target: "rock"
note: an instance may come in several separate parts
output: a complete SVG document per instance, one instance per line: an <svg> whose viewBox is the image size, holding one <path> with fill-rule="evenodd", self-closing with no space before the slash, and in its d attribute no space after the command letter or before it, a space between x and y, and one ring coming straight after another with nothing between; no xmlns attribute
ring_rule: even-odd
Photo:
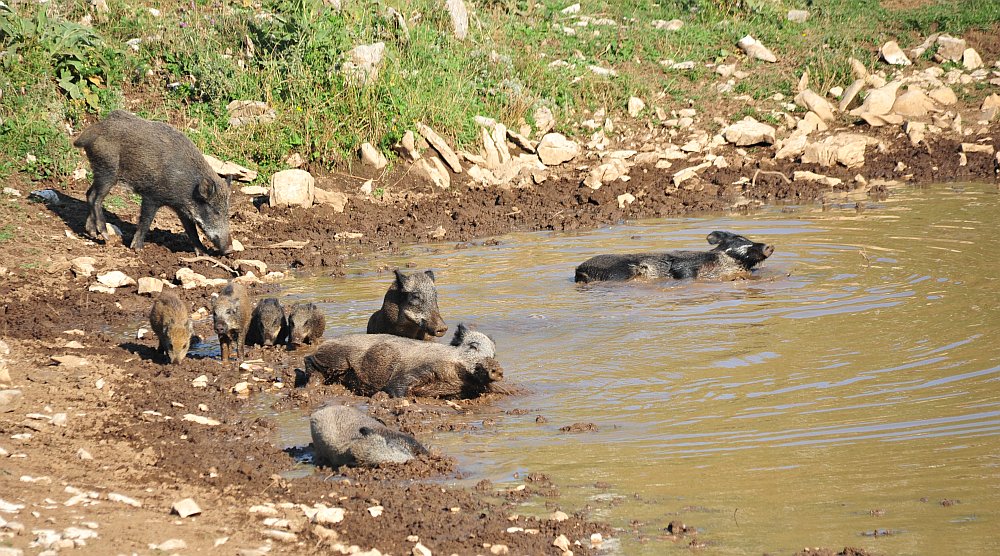
<svg viewBox="0 0 1000 556"><path fill-rule="evenodd" d="M576 3L561 9L560 13L564 15L570 15L579 13L581 9L580 3Z"/></svg>
<svg viewBox="0 0 1000 556"><path fill-rule="evenodd" d="M158 551L166 553L170 553L187 549L187 545L185 541L180 539L170 539L159 544L150 543L148 546L150 550Z"/></svg>
<svg viewBox="0 0 1000 556"><path fill-rule="evenodd" d="M215 279L210 279L186 267L181 267L175 274L175 278L181 285L183 289L192 289L198 287L212 287L225 286L228 280L223 278Z"/></svg>
<svg viewBox="0 0 1000 556"><path fill-rule="evenodd" d="M889 41L880 48L879 53L882 60L891 65L900 65L907 66L912 64L912 63L895 41Z"/></svg>
<svg viewBox="0 0 1000 556"><path fill-rule="evenodd" d="M937 37L936 42L938 47L936 54L947 61L957 62L961 61L968 45L964 39L953 37L946 34L942 34Z"/></svg>
<svg viewBox="0 0 1000 556"><path fill-rule="evenodd" d="M442 189L446 189L450 187L450 176L440 159L435 157L422 158L413 165L413 170L416 176L424 180L434 186Z"/></svg>
<svg viewBox="0 0 1000 556"><path fill-rule="evenodd" d="M984 111L995 110L1000 109L1000 94L994 93L985 98L981 106L981 110Z"/></svg>
<svg viewBox="0 0 1000 556"><path fill-rule="evenodd" d="M833 107L826 99L809 89L805 89L795 97L795 102L800 105L804 106L817 115L822 120L828 122L834 120Z"/></svg>
<svg viewBox="0 0 1000 556"><path fill-rule="evenodd" d="M188 421L207 426L217 426L221 425L221 422L217 420L203 416L194 414L185 414L182 418L183 421Z"/></svg>
<svg viewBox="0 0 1000 556"><path fill-rule="evenodd" d="M738 146L747 146L761 144L769 145L774 143L775 139L775 128L769 125L760 122L750 117L748 117L743 120L733 124L723 129L722 134L728 142Z"/></svg>
<svg viewBox="0 0 1000 556"><path fill-rule="evenodd" d="M432 551L420 543L419 542L411 549L412 556L432 556Z"/></svg>
<svg viewBox="0 0 1000 556"><path fill-rule="evenodd" d="M240 188L240 193L250 196L255 196L264 195L268 194L269 190L267 187L261 186L245 186Z"/></svg>
<svg viewBox="0 0 1000 556"><path fill-rule="evenodd" d="M536 153L537 144L529 140L526 136L511 129L507 129L508 138L516 145L527 153L532 154Z"/></svg>
<svg viewBox="0 0 1000 556"><path fill-rule="evenodd" d="M868 79L869 73L865 65L860 61L852 57L848 59L851 70L852 75L857 79L864 80Z"/></svg>
<svg viewBox="0 0 1000 556"><path fill-rule="evenodd" d="M720 75L724 78L729 78L735 73L736 69L736 64L722 65L721 64L715 67L715 72ZM665 117L660 119L666 119Z"/></svg>
<svg viewBox="0 0 1000 556"><path fill-rule="evenodd" d="M805 23L808 19L810 15L808 11L804 10L789 10L786 17L788 21L799 23Z"/></svg>
<svg viewBox="0 0 1000 556"><path fill-rule="evenodd" d="M958 101L957 96L951 88L946 86L942 86L929 92L928 96L937 103L945 106L949 106L957 103Z"/></svg>
<svg viewBox="0 0 1000 556"><path fill-rule="evenodd" d="M548 107L544 106L539 106L534 112L533 117L538 134L538 136L543 136L553 129L555 125L554 115Z"/></svg>
<svg viewBox="0 0 1000 556"><path fill-rule="evenodd" d="M549 515L549 519L553 521L559 522L566 521L570 517L565 513L558 510Z"/></svg>
<svg viewBox="0 0 1000 556"><path fill-rule="evenodd" d="M651 21L652 27L659 30L672 31L676 31L682 28L684 24L683 20L677 19L667 21L665 20L655 20Z"/></svg>
<svg viewBox="0 0 1000 556"><path fill-rule="evenodd" d="M276 118L276 111L263 101L235 100L226 105L229 116L228 124L232 127L239 127L252 124L260 124L273 122Z"/></svg>
<svg viewBox="0 0 1000 556"><path fill-rule="evenodd" d="M343 521L345 514L345 510L342 508L319 508L311 518L311 522L323 525L330 525L339 523Z"/></svg>
<svg viewBox="0 0 1000 556"><path fill-rule="evenodd" d="M860 166L864 164L866 147L874 140L859 134L845 133L829 137L821 141L807 145L801 159L801 163L814 163L824 166L832 166L838 163L849 168Z"/></svg>
<svg viewBox="0 0 1000 556"><path fill-rule="evenodd" d="M490 547L491 554L501 556L509 554L510 550L508 546L503 544L492 544Z"/></svg>
<svg viewBox="0 0 1000 556"><path fill-rule="evenodd" d="M388 161L384 155L368 142L364 142L360 148L360 156L363 163L364 164L379 170L383 169L388 163Z"/></svg>
<svg viewBox="0 0 1000 556"><path fill-rule="evenodd" d="M859 116L864 113L878 115L887 114L891 111L896 99L896 95L901 83L896 80L882 87L871 91L865 99L864 103L860 107L855 109L850 112L851 115Z"/></svg>
<svg viewBox="0 0 1000 556"><path fill-rule="evenodd" d="M817 115L813 112L809 110L797 124L796 129L800 133L807 135L815 131L824 131L828 129L828 125Z"/></svg>
<svg viewBox="0 0 1000 556"><path fill-rule="evenodd" d="M96 282L95 284L91 284L88 288L88 291L92 292L110 294L115 294L116 288L105 286Z"/></svg>
<svg viewBox="0 0 1000 556"><path fill-rule="evenodd" d="M881 114L883 115L863 113L860 116L870 127L878 127L888 125L898 125L903 123L903 116L896 114Z"/></svg>
<svg viewBox="0 0 1000 556"><path fill-rule="evenodd" d="M109 501L121 503L133 507L142 507L142 503L135 499L115 492L107 493L107 498Z"/></svg>
<svg viewBox="0 0 1000 556"><path fill-rule="evenodd" d="M343 63L341 70L348 82L357 85L368 85L376 80L384 57L385 45L384 41L375 43L357 46L347 53L348 60Z"/></svg>
<svg viewBox="0 0 1000 556"><path fill-rule="evenodd" d="M680 170L674 174L672 180L675 187L680 187L685 182L697 176L698 172L709 167L713 164L707 161L700 164Z"/></svg>
<svg viewBox="0 0 1000 556"><path fill-rule="evenodd" d="M407 157L408 157L410 161L415 161L420 158L420 154L416 149L416 143L414 133L408 129L401 139L399 153Z"/></svg>
<svg viewBox="0 0 1000 556"><path fill-rule="evenodd" d="M249 182L254 180L258 177L258 172L249 169L233 162L229 161L224 162L210 155L204 154L203 156L215 172L219 175L225 177L233 177L231 178L238 181Z"/></svg>
<svg viewBox="0 0 1000 556"><path fill-rule="evenodd" d="M174 502L171 510L182 518L184 518L202 513L201 509L195 501L191 498L187 498Z"/></svg>
<svg viewBox="0 0 1000 556"><path fill-rule="evenodd" d="M926 128L926 124L921 122L910 121L905 124L904 129L912 145L916 146L925 139Z"/></svg>
<svg viewBox="0 0 1000 556"><path fill-rule="evenodd" d="M637 97L631 97L628 102L628 112L631 117L637 117L645 108L645 104L643 100Z"/></svg>
<svg viewBox="0 0 1000 556"><path fill-rule="evenodd" d="M445 6L450 15L454 35L458 40L463 40L467 37L468 31L468 12L463 0L446 0Z"/></svg>
<svg viewBox="0 0 1000 556"><path fill-rule="evenodd" d="M838 98L842 96L844 92L844 88L837 86L829 88L828 95L834 98Z"/></svg>
<svg viewBox="0 0 1000 556"><path fill-rule="evenodd" d="M793 171L793 181L816 181L828 186L833 187L842 183L841 179L826 176L808 171Z"/></svg>
<svg viewBox="0 0 1000 556"><path fill-rule="evenodd" d="M135 280L120 271L112 271L107 273L98 275L97 278L98 282L103 285L110 288L117 288L136 284Z"/></svg>
<svg viewBox="0 0 1000 556"><path fill-rule="evenodd" d="M618 179L627 174L628 168L625 162L620 159L612 159L608 162L600 165L593 169L588 176L584 179L583 184L589 188L594 190L598 189L605 183Z"/></svg>
<svg viewBox="0 0 1000 556"><path fill-rule="evenodd" d="M142 295L147 294L158 294L163 290L164 283L161 279L152 277L141 277L138 281L138 294Z"/></svg>
<svg viewBox="0 0 1000 556"><path fill-rule="evenodd" d="M624 209L625 206L632 204L636 200L635 196L627 192L617 196L617 201L620 209Z"/></svg>
<svg viewBox="0 0 1000 556"><path fill-rule="evenodd" d="M961 143L961 152L965 154L972 154L974 153L992 155L995 149L992 144L988 144Z"/></svg>
<svg viewBox="0 0 1000 556"><path fill-rule="evenodd" d="M919 89L911 89L899 96L895 101L890 112L903 116L917 118L926 116L930 111L935 109L932 100Z"/></svg>
<svg viewBox="0 0 1000 556"><path fill-rule="evenodd" d="M775 160L794 159L802 155L805 149L808 139L806 133L794 133L783 141L775 156Z"/></svg>
<svg viewBox="0 0 1000 556"><path fill-rule="evenodd" d="M311 208L314 202L315 190L315 180L308 171L298 169L290 169L277 172L270 178L269 205L273 207L299 206L305 208Z"/></svg>
<svg viewBox="0 0 1000 556"><path fill-rule="evenodd" d="M39 199L44 202L55 205L60 204L59 193L52 189L45 189L43 190L36 190L29 193L29 198Z"/></svg>
<svg viewBox="0 0 1000 556"><path fill-rule="evenodd" d="M82 257L76 257L70 261L72 270L77 277L89 277L95 270L96 259L88 256L84 256Z"/></svg>
<svg viewBox="0 0 1000 556"><path fill-rule="evenodd" d="M462 167L456 154L440 136L430 128L422 123L417 123L417 130L440 155L451 170L456 173L462 173Z"/></svg>
<svg viewBox="0 0 1000 556"><path fill-rule="evenodd" d="M335 212L339 213L343 213L348 202L348 197L345 193L338 191L329 191L316 187L314 190L314 203L320 205L325 205L332 206Z"/></svg>
<svg viewBox="0 0 1000 556"><path fill-rule="evenodd" d="M300 153L296 152L291 154L285 159L285 163L291 168L299 168L305 164L305 160Z"/></svg>
<svg viewBox="0 0 1000 556"><path fill-rule="evenodd" d="M6 390L0 390L0 413L12 412L18 407L23 397L22 391L18 389L10 389Z"/></svg>
<svg viewBox="0 0 1000 556"><path fill-rule="evenodd" d="M500 164L507 164L511 159L510 152L506 140L508 132L506 126L499 123L494 126L492 133L492 139L499 156Z"/></svg>
<svg viewBox="0 0 1000 556"><path fill-rule="evenodd" d="M747 35L738 41L737 45L748 57L772 63L778 62L776 56L767 48L761 43L755 39L751 35Z"/></svg>
<svg viewBox="0 0 1000 556"><path fill-rule="evenodd" d="M564 534L560 534L553 542L552 545L558 548L565 553L570 551L570 542Z"/></svg>
<svg viewBox="0 0 1000 556"><path fill-rule="evenodd" d="M983 61L979 54L972 48L968 48L963 52L962 59L962 64L965 69L971 71L983 67Z"/></svg>
<svg viewBox="0 0 1000 556"><path fill-rule="evenodd" d="M617 76L617 71L612 68L605 68L600 66L594 65L587 65L589 70L596 75L606 77L610 77Z"/></svg>
<svg viewBox="0 0 1000 556"><path fill-rule="evenodd" d="M581 153L581 147L575 142L568 139L563 135L558 133L549 133L542 138L537 147L537 154L542 163L548 166L553 166L561 164L574 158Z"/></svg>

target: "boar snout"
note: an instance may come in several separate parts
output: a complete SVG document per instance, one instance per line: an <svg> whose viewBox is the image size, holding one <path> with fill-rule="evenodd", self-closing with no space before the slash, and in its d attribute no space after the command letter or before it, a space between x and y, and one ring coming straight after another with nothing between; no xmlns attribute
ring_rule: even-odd
<svg viewBox="0 0 1000 556"><path fill-rule="evenodd" d="M774 246L772 245L766 245L764 248L763 252L765 256L765 257L769 257L773 254L774 250Z"/></svg>

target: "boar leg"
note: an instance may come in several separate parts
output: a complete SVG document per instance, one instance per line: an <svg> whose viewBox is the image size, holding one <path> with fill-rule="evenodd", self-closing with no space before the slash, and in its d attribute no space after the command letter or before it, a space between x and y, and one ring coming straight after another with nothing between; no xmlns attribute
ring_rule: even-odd
<svg viewBox="0 0 1000 556"><path fill-rule="evenodd" d="M154 219L156 213L161 206L150 199L152 198L147 197L142 199L139 218L136 231L129 248L137 251L143 248L145 236L148 232Z"/></svg>
<svg viewBox="0 0 1000 556"><path fill-rule="evenodd" d="M196 224L191 218L180 211L176 211L186 233L193 245L196 255L200 256L209 253L209 251L202 242L199 235Z"/></svg>
<svg viewBox="0 0 1000 556"><path fill-rule="evenodd" d="M220 342L221 360L224 361L230 361L230 348L229 341L220 338Z"/></svg>
<svg viewBox="0 0 1000 556"><path fill-rule="evenodd" d="M87 196L89 208L88 215L85 226L86 231L96 238L103 237L106 241L111 239L108 233L102 206L105 198L117 181L115 170L99 165L92 168L94 176L92 186L88 189Z"/></svg>
<svg viewBox="0 0 1000 556"><path fill-rule="evenodd" d="M391 397L397 398L409 395L421 396L423 392L437 380L432 368L418 367L405 372L398 372L393 376L382 390L386 392Z"/></svg>

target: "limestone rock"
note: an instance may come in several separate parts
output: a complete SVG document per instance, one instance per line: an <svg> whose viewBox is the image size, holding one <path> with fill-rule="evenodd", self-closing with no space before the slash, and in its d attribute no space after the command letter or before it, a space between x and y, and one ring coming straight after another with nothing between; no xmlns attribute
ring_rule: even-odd
<svg viewBox="0 0 1000 556"><path fill-rule="evenodd" d="M645 108L645 104L643 100L637 97L631 97L628 102L628 112L631 117L637 117Z"/></svg>
<svg viewBox="0 0 1000 556"><path fill-rule="evenodd" d="M500 163L505 164L511 160L510 152L506 141L508 133L506 126L498 122L494 127L492 133L492 137L494 145L498 153Z"/></svg>
<svg viewBox="0 0 1000 556"><path fill-rule="evenodd" d="M656 29L668 31L676 31L682 28L684 23L681 19L674 19L669 21L663 20L652 20L651 25Z"/></svg>
<svg viewBox="0 0 1000 556"><path fill-rule="evenodd" d="M441 160L436 157L430 157L428 158L422 158L415 163L413 167L416 176L425 180L434 186L442 189L446 189L450 187L450 175Z"/></svg>
<svg viewBox="0 0 1000 556"><path fill-rule="evenodd" d="M107 273L98 275L97 278L98 282L106 287L113 288L123 287L129 285L135 285L137 281L120 271L112 271Z"/></svg>
<svg viewBox="0 0 1000 556"><path fill-rule="evenodd" d="M142 295L145 294L158 294L163 290L164 283L161 279L153 277L142 277L138 279L138 294Z"/></svg>
<svg viewBox="0 0 1000 556"><path fill-rule="evenodd" d="M851 72L853 76L857 79L863 80L867 79L869 74L867 69L865 65L860 61L852 57L848 59L849 64L851 68Z"/></svg>
<svg viewBox="0 0 1000 556"><path fill-rule="evenodd" d="M192 498L187 498L173 503L172 508L173 512L183 518L199 514L203 511L201 509L198 505Z"/></svg>
<svg viewBox="0 0 1000 556"><path fill-rule="evenodd" d="M228 124L232 127L239 127L250 124L267 123L273 122L276 118L276 111L266 103L261 101L235 100L226 105L229 116Z"/></svg>
<svg viewBox="0 0 1000 556"><path fill-rule="evenodd" d="M297 169L289 169L277 172L271 177L269 195L269 206L274 207L298 206L309 209L313 205L315 192L315 180L308 171Z"/></svg>
<svg viewBox="0 0 1000 556"><path fill-rule="evenodd" d="M360 156L363 163L378 170L383 169L388 163L388 161L384 155L371 144L365 141L360 148Z"/></svg>
<svg viewBox="0 0 1000 556"><path fill-rule="evenodd" d="M96 259L88 256L84 256L82 257L77 257L71 260L71 269L77 277L89 277L95 270Z"/></svg>
<svg viewBox="0 0 1000 556"><path fill-rule="evenodd" d="M777 62L777 58L770 50L757 40L750 35L747 35L738 41L737 45L748 57L772 63Z"/></svg>
<svg viewBox="0 0 1000 556"><path fill-rule="evenodd" d="M251 182L257 178L258 172L254 171L230 161L224 162L210 155L204 154L203 156L215 172L219 175L225 177L230 176L235 180L245 182Z"/></svg>
<svg viewBox="0 0 1000 556"><path fill-rule="evenodd" d="M889 41L880 48L879 53L882 60L891 65L900 65L907 66L913 64L895 41Z"/></svg>
<svg viewBox="0 0 1000 556"><path fill-rule="evenodd" d="M797 132L785 139L775 155L775 160L794 159L802 155L805 149L808 139L807 134Z"/></svg>
<svg viewBox="0 0 1000 556"><path fill-rule="evenodd" d="M896 95L901 83L897 81L893 81L883 87L873 90L869 93L861 107L853 110L849 114L858 116L864 113L877 115L888 114L891 110L896 99Z"/></svg>
<svg viewBox="0 0 1000 556"><path fill-rule="evenodd" d="M240 188L240 192L245 195L252 196L266 195L269 191L269 187L259 186L245 186Z"/></svg>
<svg viewBox="0 0 1000 556"><path fill-rule="evenodd" d="M22 391L18 389L10 389L6 390L0 390L0 413L12 412L19 406L23 396Z"/></svg>
<svg viewBox="0 0 1000 556"><path fill-rule="evenodd" d="M500 159L500 155L495 142L492 136L487 130L486 128L481 128L481 139L483 144L482 157L484 160L486 168L492 170L499 168L501 163Z"/></svg>
<svg viewBox="0 0 1000 556"><path fill-rule="evenodd" d="M468 12L463 0L446 0L446 8L449 12L452 24L454 36L459 40L463 40L467 37L468 31Z"/></svg>
<svg viewBox="0 0 1000 556"><path fill-rule="evenodd" d="M799 23L805 23L808 19L810 15L808 11L804 10L789 10L786 17L788 21Z"/></svg>
<svg viewBox="0 0 1000 556"><path fill-rule="evenodd" d="M795 102L800 105L804 106L817 115L823 121L830 121L834 120L833 107L826 99L809 89L805 89L795 97Z"/></svg>
<svg viewBox="0 0 1000 556"><path fill-rule="evenodd" d="M922 91L918 89L911 89L899 96L894 103L891 112L903 116L918 118L926 116L930 111L935 109L932 100Z"/></svg>
<svg viewBox="0 0 1000 556"><path fill-rule="evenodd" d="M857 104L858 95L865 85L866 83L864 79L856 79L844 92L838 106L839 110L843 112L848 110Z"/></svg>
<svg viewBox="0 0 1000 556"><path fill-rule="evenodd" d="M462 167L457 156L444 139L429 127L421 123L417 123L417 130L438 153L451 170L456 173L462 173Z"/></svg>
<svg viewBox="0 0 1000 556"><path fill-rule="evenodd" d="M583 184L589 188L594 190L598 189L604 184L615 180L627 175L628 167L624 160L614 158L605 163L600 165L593 169L588 176L584 180Z"/></svg>
<svg viewBox="0 0 1000 556"><path fill-rule="evenodd" d="M842 183L841 179L828 176L807 171L793 171L793 181L813 181L821 183L828 186L833 187Z"/></svg>
<svg viewBox="0 0 1000 556"><path fill-rule="evenodd" d="M414 133L408 129L401 139L398 151L412 162L420 158L420 154L416 149L416 142Z"/></svg>
<svg viewBox="0 0 1000 556"><path fill-rule="evenodd" d="M553 129L555 125L554 115L548 107L544 106L539 106L535 111L533 115L537 131L539 136L543 136Z"/></svg>
<svg viewBox="0 0 1000 556"><path fill-rule="evenodd" d="M874 140L859 134L845 133L829 137L821 141L807 145L801 159L801 163L814 163L824 166L832 166L838 163L849 168L860 166L864 164L866 147Z"/></svg>
<svg viewBox="0 0 1000 556"><path fill-rule="evenodd" d="M760 122L750 117L748 117L743 120L727 127L721 132L728 142L738 146L746 146L760 144L764 144L769 145L774 143L775 139L775 128L769 125Z"/></svg>
<svg viewBox="0 0 1000 556"><path fill-rule="evenodd" d="M957 103L958 101L957 96L951 88L946 86L942 86L929 92L928 96L937 103L945 106L949 106Z"/></svg>
<svg viewBox="0 0 1000 556"><path fill-rule="evenodd" d="M983 67L983 61L979 54L973 48L968 48L963 52L962 61L963 67L967 70L975 70Z"/></svg>
<svg viewBox="0 0 1000 556"><path fill-rule="evenodd" d="M338 191L329 191L316 187L314 190L314 202L315 204L332 206L335 212L339 213L343 213L348 202L348 197L345 193Z"/></svg>
<svg viewBox="0 0 1000 556"><path fill-rule="evenodd" d="M636 200L635 196L627 192L616 197L620 209L624 209L628 205L632 204Z"/></svg>
<svg viewBox="0 0 1000 556"><path fill-rule="evenodd" d="M970 154L975 153L991 155L993 154L995 150L993 145L989 144L961 143L961 152L964 154Z"/></svg>
<svg viewBox="0 0 1000 556"><path fill-rule="evenodd" d="M680 187L685 182L697 176L700 171L712 166L711 162L706 161L700 164L680 170L674 174L672 179L675 187Z"/></svg>
<svg viewBox="0 0 1000 556"><path fill-rule="evenodd" d="M904 129L912 145L915 146L924 141L926 132L926 124L922 122L909 121L905 124Z"/></svg>
<svg viewBox="0 0 1000 556"><path fill-rule="evenodd" d="M888 125L898 125L903 123L903 116L896 114L877 114L863 113L859 115L870 127L878 127Z"/></svg>
<svg viewBox="0 0 1000 556"><path fill-rule="evenodd" d="M796 130L806 135L807 135L815 131L827 131L828 125L815 113L809 110L797 124Z"/></svg>
<svg viewBox="0 0 1000 556"><path fill-rule="evenodd" d="M581 147L575 142L568 139L563 135L558 133L549 133L542 138L537 147L537 154L542 163L548 166L553 166L561 164L574 158L581 153Z"/></svg>
<svg viewBox="0 0 1000 556"><path fill-rule="evenodd" d="M373 82L377 77L384 57L385 47L385 42L376 43L357 46L347 53L348 60L343 63L341 71L347 80L356 85L365 85Z"/></svg>
<svg viewBox="0 0 1000 556"><path fill-rule="evenodd" d="M937 37L936 41L938 46L937 51L937 55L941 56L944 60L955 62L961 61L968 45L964 39L953 37L946 34L942 34Z"/></svg>

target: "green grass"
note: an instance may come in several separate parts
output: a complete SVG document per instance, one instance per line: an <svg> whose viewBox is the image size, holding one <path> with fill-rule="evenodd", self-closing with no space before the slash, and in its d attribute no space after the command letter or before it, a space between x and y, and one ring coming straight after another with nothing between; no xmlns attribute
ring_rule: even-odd
<svg viewBox="0 0 1000 556"><path fill-rule="evenodd" d="M15 227L9 224L0 229L0 243L5 243L14 239L15 235Z"/></svg>
<svg viewBox="0 0 1000 556"><path fill-rule="evenodd" d="M738 82L734 93L765 100L778 92L790 97L800 74L808 70L815 90L849 84L849 55L875 68L875 51L885 40L896 39L905 49L935 30L959 34L970 28L989 29L1000 20L1000 3L993 0L941 0L910 11L884 10L878 0L659 0L582 0L579 14L561 14L571 0L494 0L470 4L470 36L464 43L453 38L443 3L435 0L348 1L339 14L318 0L167 3L144 0L108 0L110 14L92 13L87 0L61 2L21 3L0 13L0 106L0 180L17 173L33 180L65 181L83 154L71 146L66 125L78 128L94 116L123 107L150 118L178 122L202 150L268 173L283 168L283 160L294 151L304 155L312 168L332 168L354 157L359 143L369 141L386 150L419 120L462 146L477 140L476 114L493 117L515 127L529 123L537 106L548 106L556 115L557 129L571 133L598 107L622 117L629 96L641 96L651 108L644 117L653 119L655 103L669 110L689 100L708 105L719 102L713 86L720 80L705 64L736 63L751 76ZM380 76L367 86L350 85L338 70L352 46L380 41L387 45ZM229 128L226 105L236 99L265 100L277 111L275 123ZM781 60L776 65L747 61L734 44L748 32L771 48ZM409 21L408 40L383 14L390 5ZM809 8L812 17L804 25L785 21L788 8ZM675 33L652 28L652 20L682 19L685 25ZM659 60L696 61L693 71L663 70ZM617 69L617 77L598 77L587 68L591 65ZM163 14L155 18L147 9L155 5ZM91 26L76 23L89 14Z"/></svg>

